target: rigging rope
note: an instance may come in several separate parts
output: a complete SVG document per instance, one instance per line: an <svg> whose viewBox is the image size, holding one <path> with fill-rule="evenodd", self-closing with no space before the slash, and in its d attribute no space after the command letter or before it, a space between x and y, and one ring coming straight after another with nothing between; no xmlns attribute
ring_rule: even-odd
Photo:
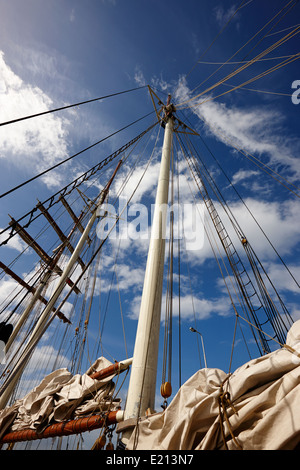
<svg viewBox="0 0 300 470"><path fill-rule="evenodd" d="M250 312L249 313L257 324L258 320L256 316L256 311L252 301L253 291L256 295L259 302L260 300L242 261L216 209L216 208L211 199L204 184L202 176L200 174L193 155L188 153L180 138L179 141L193 178L207 209L220 241L229 262L236 284L237 288L240 293L242 299L244 299L246 312ZM262 337L261 341L264 346L264 350L268 349L268 346ZM249 287L251 287L251 292L249 292Z"/></svg>
<svg viewBox="0 0 300 470"><path fill-rule="evenodd" d="M81 280L84 274L87 270L99 252L102 245L105 240L99 245L101 246L97 249L92 257L86 265L85 269L84 269L79 277L76 281L73 286L73 289L70 290L67 296L61 303L59 307L57 307L57 310L60 310L61 306L65 303L67 299L71 294L74 289L78 284ZM55 316L55 314L54 314L48 323L47 326L48 327L54 318ZM154 128L156 124L152 126L151 127L152 130ZM30 356L32 350L28 352ZM136 142L136 140L135 140L130 143ZM123 214L120 214L120 218L121 216ZM137 188L136 188L134 192L135 192ZM150 129L146 130L149 131L149 130ZM134 195L130 196L133 197L133 196Z"/></svg>
<svg viewBox="0 0 300 470"><path fill-rule="evenodd" d="M181 362L182 364L181 355L181 282L180 278L181 274L181 255L180 232L180 221L178 221L177 238L177 245L178 267L178 324L179 322L178 331L178 345L179 377L179 389L181 386ZM176 147L176 153L177 157L176 161L177 175L177 198L178 206L180 206L180 195L179 172L179 158L177 146Z"/></svg>
<svg viewBox="0 0 300 470"><path fill-rule="evenodd" d="M52 113L68 109L74 107L78 107L78 106L97 101L127 93L137 90L142 89L147 87L147 85L143 85L145 86L142 86L127 90L107 95L89 100L61 107L54 109L23 117L0 123L0 127L15 123L29 119Z"/></svg>
<svg viewBox="0 0 300 470"><path fill-rule="evenodd" d="M295 26L299 26L300 25L299 23L295 25L294 25L279 31L272 33L265 37L267 37L272 36L288 30L295 27Z"/></svg>
<svg viewBox="0 0 300 470"><path fill-rule="evenodd" d="M216 73L226 64L234 57L236 56L239 51L240 51L247 45L262 31L281 13L288 7L290 7L285 13L268 31L252 49L248 52L244 58L245 58L249 55L252 50L256 48L259 43L263 40L270 31L277 25L296 4L298 0L290 0L285 6L256 33L242 46L224 63L216 70L211 74L203 81L196 87L193 89L191 93L192 93L210 78ZM245 63L250 65L251 60L250 62ZM260 60L264 60L262 59L258 59L257 57L257 61ZM220 82L223 83L224 79ZM292 5L290 5L294 2L296 2Z"/></svg>
<svg viewBox="0 0 300 470"><path fill-rule="evenodd" d="M73 181L57 192L43 202L43 206L48 202L47 209L48 209L60 201L58 197L55 201L55 197L59 195L61 196L71 192L78 186L87 180L92 176L99 171L105 166L110 163L119 155L136 142L152 129L158 124L157 120L156 122L129 142L107 157L86 172L82 174ZM29 212L24 215L17 220L18 223L25 218L29 216L29 220L23 228L29 227L30 223L37 219L42 214L39 214L34 217L34 213L38 210L35 208ZM10 234L7 239L1 241L0 246L7 244L12 237L18 233L17 230L14 234L12 229ZM12 228L9 226L4 229L0 231L0 235L1 235Z"/></svg>
<svg viewBox="0 0 300 470"><path fill-rule="evenodd" d="M0 195L0 199L33 181L49 172L72 159L98 145L113 136L135 124L140 121L153 114L156 111L152 111L118 130L89 146L77 153L71 156L49 168L31 178Z"/></svg>
<svg viewBox="0 0 300 470"><path fill-rule="evenodd" d="M246 271L246 269L233 245L232 241L221 220L212 201L209 196L200 173L200 169L198 168L189 146L190 157L187 161L191 169L193 176L200 179L200 184L199 189L210 216L215 226L221 242L225 250L238 285L249 309L249 312L257 325L260 325L251 297L256 296L264 310L266 317L273 329L276 335L281 341L288 330L288 328L282 320L277 307L271 299L253 256L247 249L249 243L244 237L243 233L230 216L229 219L239 238L241 239L257 284L258 292L255 288ZM277 291L274 289L276 295L286 317L291 322L292 320ZM262 337L263 350L270 351L265 339ZM223 201L219 200L228 216L227 207L227 203L224 207ZM244 282L242 276L243 272L246 277ZM249 284L254 291L249 291ZM269 275L266 279L270 282ZM192 168L189 162L191 158ZM255 253L251 247L251 253ZM182 147L184 154L187 153ZM205 176L202 169L201 173ZM274 287L272 282L270 286ZM263 271L266 276L265 269ZM198 186L197 179L195 180ZM211 180L213 178L209 175ZM229 248L231 244L232 248ZM258 294L259 290L260 296Z"/></svg>
<svg viewBox="0 0 300 470"><path fill-rule="evenodd" d="M243 88L244 86L257 80L280 68L285 66L295 61L296 60L300 59L300 53L298 53L294 55L292 59L287 59L279 64L275 66L248 80L239 85L235 86L234 86L229 90L218 95L207 99L201 102L196 104L195 106L200 106L200 105L216 99L238 89ZM220 84L227 85L224 83L220 82ZM299 31L297 32L300 32L300 28L299 26Z"/></svg>
<svg viewBox="0 0 300 470"><path fill-rule="evenodd" d="M239 89L256 92L259 93L277 95L282 96L286 96L291 97L292 95L293 94L279 92L275 92L263 90L248 88L239 86ZM232 85L224 83L221 85L226 86L232 88L236 87L234 86L236 85Z"/></svg>
<svg viewBox="0 0 300 470"><path fill-rule="evenodd" d="M236 65L250 62L250 60L246 61L245 60L239 61L230 61L230 59L229 58L226 62L222 62L202 61L198 63L209 65ZM261 59L258 59L257 62L269 61L273 60L277 60L281 59L288 58L292 57L294 55L283 55L285 56L269 57ZM299 25L295 25L293 27L297 26Z"/></svg>
<svg viewBox="0 0 300 470"><path fill-rule="evenodd" d="M300 285L293 275L288 267L282 258L269 238L257 220L252 212L247 205L234 185L213 153L201 136L200 137L201 141L202 141L209 153L212 157L216 163L235 192L247 210L262 233L280 260L298 287L300 288Z"/></svg>
<svg viewBox="0 0 300 470"><path fill-rule="evenodd" d="M174 148L172 145L171 170L171 196L170 200L171 206L169 222L169 243L168 266L168 277L166 299L165 321L164 344L162 376L162 387L166 382L167 371L168 373L168 382L171 386L172 366L172 357L173 313L173 279L174 243ZM168 397L165 389L162 394L165 399Z"/></svg>
<svg viewBox="0 0 300 470"><path fill-rule="evenodd" d="M177 109L203 95L208 93L221 84L239 73L243 71L258 60L287 41L300 32L300 26L294 29L294 30L283 37L274 44L260 53L255 57L240 67L223 78L200 93L191 98L180 103L176 107ZM242 86L255 80L275 70L299 58L299 53L293 56L293 58L284 60L284 61L255 77L247 81L239 86ZM199 105L207 101L207 100L196 104ZM225 94L225 93L217 96L216 98ZM226 93L228 93L234 90L231 90Z"/></svg>

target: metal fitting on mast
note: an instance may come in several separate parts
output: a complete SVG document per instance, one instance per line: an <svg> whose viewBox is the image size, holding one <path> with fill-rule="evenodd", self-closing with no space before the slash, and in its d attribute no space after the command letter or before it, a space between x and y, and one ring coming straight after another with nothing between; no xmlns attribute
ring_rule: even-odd
<svg viewBox="0 0 300 470"><path fill-rule="evenodd" d="M167 103L164 107L163 105L164 116L162 118L161 125L164 129L166 124L167 120L172 117L174 112L176 111L176 109L173 103L171 103L171 94L168 94L168 98Z"/></svg>

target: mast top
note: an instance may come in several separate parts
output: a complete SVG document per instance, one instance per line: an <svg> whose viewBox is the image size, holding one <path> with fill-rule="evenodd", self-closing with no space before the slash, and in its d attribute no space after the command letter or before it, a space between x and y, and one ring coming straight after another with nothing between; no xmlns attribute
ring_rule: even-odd
<svg viewBox="0 0 300 470"><path fill-rule="evenodd" d="M176 107L171 101L171 95L169 92L166 105L165 105L151 88L148 84L148 88L156 114L158 120L164 129L168 119L172 117L176 122L176 126L174 127L174 131L177 132L194 135L199 135L195 130L191 128L181 121L178 117L174 115L176 111ZM157 99L157 103L160 108L158 108L155 102L155 98Z"/></svg>

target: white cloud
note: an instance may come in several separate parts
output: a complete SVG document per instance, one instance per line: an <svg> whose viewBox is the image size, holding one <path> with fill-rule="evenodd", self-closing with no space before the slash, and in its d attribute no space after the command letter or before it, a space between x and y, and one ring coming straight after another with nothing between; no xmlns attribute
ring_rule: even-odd
<svg viewBox="0 0 300 470"><path fill-rule="evenodd" d="M134 267L128 264L119 263L115 266L111 266L109 270L106 270L106 273L109 273L108 277L97 279L97 283L96 287L95 292L107 292L111 289L116 291L119 290L124 292L133 291L142 287L144 278L144 269L138 267ZM114 282L111 284L109 280L111 279L111 273L115 270Z"/></svg>
<svg viewBox="0 0 300 470"><path fill-rule="evenodd" d="M29 246L19 237L20 236L16 234L11 238L5 246L8 248L10 248L18 251L19 252L23 252ZM0 243L8 238L9 231L7 231L0 235ZM28 251L30 250L26 250L26 253L30 252ZM0 233L2 231L1 227L0 229Z"/></svg>
<svg viewBox="0 0 300 470"><path fill-rule="evenodd" d="M289 200L283 203L258 200L254 198L244 198L245 203L273 244L282 256L290 254L292 250L300 241L300 227L295 221L300 219L300 209L297 201ZM230 202L230 207L242 230L252 245L258 256L267 261L275 258L276 254L242 201ZM211 222L206 210L203 211L203 203L195 213L193 218L188 211L189 204L194 207L194 199L192 193L198 194L188 169L182 167L180 177L180 194L181 202L186 204L187 209L184 213L184 229L189 241L197 226L197 234L201 235L203 219L211 228ZM159 163L153 163L149 168L134 198L130 203L129 208L134 203L144 203L146 195L154 203L156 188L157 176L159 172ZM193 263L202 263L214 256L207 238L203 233L203 238L196 240L200 241L198 250L188 251L188 255ZM135 250L141 254L146 255L148 245L141 235L140 240L133 240L128 237L122 241L122 257L130 250ZM124 189L122 196L125 202L120 204L121 210L131 195L143 172L143 166L138 166L130 182ZM215 201L215 206L237 248L240 248L240 243L227 217L219 203ZM248 178L256 176L256 172L251 170L240 170L233 177L233 183L241 182ZM123 172L116 181L116 187L118 191L124 179ZM175 219L174 233L178 234L178 220ZM133 221L132 217L127 217L126 212L122 216L124 220ZM148 233L145 227L142 231L143 236ZM117 247L119 242L117 238L113 243ZM116 215L120 212L116 206ZM149 224L151 219L149 214L148 220ZM195 199L200 202L198 195ZM190 244L189 249L195 248ZM218 234L214 231L216 239ZM135 217L134 213L130 214Z"/></svg>
<svg viewBox="0 0 300 470"><path fill-rule="evenodd" d="M265 202L248 198L245 202L258 222L280 254L283 256L291 253L293 249L300 241L300 225L294 222L300 219L300 209L299 204L295 201L289 200L282 203L274 202ZM277 256L271 246L262 233L253 219L246 210L242 203L238 203L232 206L232 210L253 247L259 257L263 260L268 260L275 259Z"/></svg>
<svg viewBox="0 0 300 470"><path fill-rule="evenodd" d="M237 6L235 4L226 9L221 5L218 5L214 10L215 17L220 27L223 27L229 20L236 10ZM239 15L237 14L236 13L235 18Z"/></svg>
<svg viewBox="0 0 300 470"><path fill-rule="evenodd" d="M280 292L284 291L293 292L297 294L299 293L299 288L296 284L292 279L289 273L285 267L281 264L272 263L268 263L267 268L268 275L275 286L280 286ZM300 267L296 265L290 265L289 268L293 275L296 279L300 279Z"/></svg>
<svg viewBox="0 0 300 470"><path fill-rule="evenodd" d="M165 92L171 89L169 84L163 77L161 73L160 77L154 76L147 83L147 81L142 70L140 66L136 66L135 69L134 79L137 85L140 86L144 86L148 84L149 83L151 87L157 88Z"/></svg>
<svg viewBox="0 0 300 470"><path fill-rule="evenodd" d="M135 70L134 79L137 85L140 86L145 86L147 83L143 73L140 67L136 66Z"/></svg>
<svg viewBox="0 0 300 470"><path fill-rule="evenodd" d="M19 284L8 276L3 276L5 277L1 279L0 284L0 305L1 305L8 301L8 296L12 296L16 294L17 292L21 290L21 288ZM17 296L19 297L15 299L15 304L19 299L20 301L20 296Z"/></svg>
<svg viewBox="0 0 300 470"><path fill-rule="evenodd" d="M180 307L182 320L191 321L195 319L198 320L202 320L207 319L216 314L218 315L225 316L232 313L229 298L227 297L221 297L217 299L212 299L202 298L192 295L187 294L180 297ZM129 313L129 317L136 320L138 319L140 310L141 296L136 296L131 303L131 309ZM177 317L179 313L179 300L177 296L174 296L173 301L173 316ZM162 312L166 302L166 298L164 294L162 301ZM164 321L162 314L162 321Z"/></svg>
<svg viewBox="0 0 300 470"><path fill-rule="evenodd" d="M283 203L260 201L253 198L249 198L244 201L254 215L256 220L271 242L279 254L284 258L291 254L300 241L300 225L294 222L300 218L300 208L296 201L288 201ZM258 257L263 264L278 261L278 256L265 236L242 202L238 202L230 205L231 209L243 232ZM186 254L192 266L199 266L215 257L206 233L204 233L200 246L198 250L186 250ZM241 242L223 209L218 202L214 202L215 207L235 247L243 259L245 255ZM226 256L224 250L220 243L218 236L207 213L205 211L204 223L214 249L219 257L218 248L222 256ZM184 247L183 242L180 246Z"/></svg>
<svg viewBox="0 0 300 470"><path fill-rule="evenodd" d="M29 120L5 126L0 129L0 158L8 160L15 165L21 168L34 169L35 171L44 169L56 163L66 156L68 147L67 142L68 133L66 129L68 122L67 120L53 115L48 115L38 118ZM39 88L26 83L18 76L11 69L6 63L4 59L4 54L0 50L0 91L0 122L5 122L17 118L49 110L53 105L52 99Z"/></svg>
<svg viewBox="0 0 300 470"><path fill-rule="evenodd" d="M160 166L160 161L158 162L152 162L149 166L144 176L143 174L147 165L138 165L135 169L130 178L124 186L124 181L130 171L129 165L123 166L122 170L118 174L116 178L113 191L113 195L120 195L123 199L129 200L133 193L134 189L138 186L138 188L134 194L131 200L132 203L136 203L140 202L145 195L149 194L153 196L153 192L157 185L157 180L159 172ZM139 184L140 180L142 182Z"/></svg>
<svg viewBox="0 0 300 470"><path fill-rule="evenodd" d="M231 181L232 181L232 184L240 183L240 182L258 175L261 173L259 171L251 170L240 170L234 174Z"/></svg>
<svg viewBox="0 0 300 470"><path fill-rule="evenodd" d="M93 143L99 140L99 135L103 136L111 134L112 130L105 122L98 109L81 107L80 111L76 108L72 108L61 113L54 113L5 126L0 128L0 158L31 176L51 167L70 156L72 147L81 148L81 138L86 142ZM76 83L69 78L74 67L66 58L51 50L41 48L37 44L36 48L28 48L20 46L15 46L14 64L13 69L7 64L3 53L0 49L0 122L4 122L44 111L68 104L73 101L71 97L79 93ZM67 163L41 177L42 181L51 189L63 186L77 175L82 173L82 166L73 159L71 163ZM80 94L84 93L89 98L89 91L80 89ZM71 102L64 102L69 94ZM59 105L52 100L59 99ZM42 87L33 84L38 82ZM21 71L18 75L15 70ZM44 86L48 91L44 92Z"/></svg>
<svg viewBox="0 0 300 470"><path fill-rule="evenodd" d="M72 22L72 24L75 20L75 11L74 7L71 11L70 18L70 22Z"/></svg>
<svg viewBox="0 0 300 470"><path fill-rule="evenodd" d="M154 76L151 80L151 84L152 86L161 90L165 92L166 91L169 89L170 89L170 87L169 83L165 81L162 76L158 77Z"/></svg>

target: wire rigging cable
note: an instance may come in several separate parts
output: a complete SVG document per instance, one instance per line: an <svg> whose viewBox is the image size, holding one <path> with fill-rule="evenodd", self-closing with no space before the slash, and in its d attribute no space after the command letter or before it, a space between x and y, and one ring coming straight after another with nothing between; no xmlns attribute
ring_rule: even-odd
<svg viewBox="0 0 300 470"><path fill-rule="evenodd" d="M265 304L269 310L271 309L273 317L275 318L275 313L277 310L267 290L259 270L259 265L272 289L273 288L288 321L291 322L291 318L289 313L275 287L270 278L259 259L247 239L247 243L243 243L243 246L246 252L256 279ZM193 145L192 147L202 166L202 172L212 188L223 208L227 214L237 234L241 239L244 237L244 233L238 222L234 216L229 206L205 165L201 157ZM280 342L284 340L284 336L281 336ZM277 332L277 337L281 334Z"/></svg>
<svg viewBox="0 0 300 470"><path fill-rule="evenodd" d="M24 182L20 184L6 192L0 195L0 199L15 191L49 172L63 164L78 156L79 155L103 142L113 136L135 124L140 121L153 114L156 111L153 111L141 117L127 125L109 135L75 154L71 156L51 167L38 174Z"/></svg>
<svg viewBox="0 0 300 470"><path fill-rule="evenodd" d="M102 169L111 162L119 155L140 139L158 124L158 120L144 131L136 137L113 153L104 159L99 163L78 177L66 186L54 194L43 202L43 205L47 204L47 210L59 201L59 198L55 199L57 195L58 196L62 196L73 191L74 189ZM24 227L29 226L31 222L40 216L42 214L39 214L34 217L34 214L38 208L34 208L29 212L24 215L17 220L18 223L29 216L29 220ZM1 241L0 246L7 244L10 239L19 231L13 233L13 229L7 239ZM8 226L0 232L0 236L7 231L12 227Z"/></svg>
<svg viewBox="0 0 300 470"><path fill-rule="evenodd" d="M241 86L239 86L239 89L255 92L259 93L276 95L283 96L291 97L293 95L290 93L275 92L269 91L256 89L248 88ZM235 85L227 84L228 83L224 83L221 85L226 86L231 88L235 88Z"/></svg>
<svg viewBox="0 0 300 470"><path fill-rule="evenodd" d="M193 97L178 104L177 108L181 107L201 96L211 91L230 78L245 70L247 68L276 48L283 44L290 39L296 35L300 33L300 26L299 26L283 37L274 44L269 47L260 53L255 57L248 62L243 65L203 91L199 93ZM256 76L240 85L242 86L255 80L265 75L274 71L283 66L288 64L293 61L299 59L299 53L292 56L292 58L285 60L279 64ZM235 87L232 91L238 87ZM198 103L198 105L204 103ZM221 94L217 96L222 96Z"/></svg>
<svg viewBox="0 0 300 470"><path fill-rule="evenodd" d="M207 99L199 103L197 103L197 106L218 98L234 91L243 87L248 84L265 76L275 71L280 68L289 64L296 60L300 59L300 53L298 53L294 55L292 59L287 59L279 64L265 71L260 74L255 76L239 85L235 86L234 86L229 90L218 95ZM300 26L297 33L297 35L300 31ZM225 83L221 83L219 84L223 84Z"/></svg>
<svg viewBox="0 0 300 470"><path fill-rule="evenodd" d="M267 37L272 36L288 30L295 27L300 25L299 23L295 25L294 25L279 31L272 33L265 37Z"/></svg>
<svg viewBox="0 0 300 470"><path fill-rule="evenodd" d="M237 65L250 62L250 60L246 61L245 60L237 61L230 61L230 59L229 59L225 62L203 61L202 61L198 63L209 65ZM288 58L292 57L292 55L285 55L283 56L269 57L261 59L258 59L257 62L269 61L273 60L277 60L281 59ZM297 26L299 25L296 25L293 27Z"/></svg>
<svg viewBox="0 0 300 470"><path fill-rule="evenodd" d="M147 87L147 85L143 85L145 86L138 87L131 89L111 94L100 97L85 101L73 104L58 108L54 109L23 117L0 123L0 127L26 120L44 115L56 112L74 107L78 107L78 106L97 101L127 93Z"/></svg>
<svg viewBox="0 0 300 470"><path fill-rule="evenodd" d="M219 237L228 258L239 288L249 309L249 313L258 327L262 322L257 315L258 310L262 307L267 319L279 341L282 342L288 329L285 319L290 323L291 318L274 285L266 272L248 241L243 234L244 233L235 220L233 220L231 211L227 212L229 208L224 198L218 199L229 218L229 220L237 234L238 238L243 240L241 241L250 264L256 283L256 288L248 275L245 265L239 255L220 217L203 181L203 176L217 188L218 192L222 196L214 181L210 175L206 175L207 168L199 166L201 159L198 153L197 161L190 143L188 143L188 163L200 192ZM267 284L271 286L279 303L278 307L273 301L267 289ZM269 351L269 347L267 343L267 339L262 335L260 339L262 343L264 351ZM256 303L251 298L255 295L261 307L256 308ZM280 315L278 310L279 304L284 315ZM182 146L182 151L186 152Z"/></svg>
<svg viewBox="0 0 300 470"><path fill-rule="evenodd" d="M248 56L267 35L268 33L274 29L274 28L286 15L296 4L298 0L291 0L272 18L259 30L242 46L224 63L219 67L210 75L196 87L191 91L193 92L215 74L225 65L233 58L256 37L260 33L287 8L289 7L289 8L284 14L267 32L251 49L246 55L243 60ZM260 61L265 60L269 60L266 58L264 59L257 59ZM292 3L296 1L296 3L292 4Z"/></svg>
<svg viewBox="0 0 300 470"><path fill-rule="evenodd" d="M219 162L216 157L201 136L200 137L200 138L202 142L213 159L233 189L238 197L241 201L252 218L266 239L290 275L298 287L300 288L300 285L291 272L289 268L284 261L267 235L244 200L228 176Z"/></svg>

